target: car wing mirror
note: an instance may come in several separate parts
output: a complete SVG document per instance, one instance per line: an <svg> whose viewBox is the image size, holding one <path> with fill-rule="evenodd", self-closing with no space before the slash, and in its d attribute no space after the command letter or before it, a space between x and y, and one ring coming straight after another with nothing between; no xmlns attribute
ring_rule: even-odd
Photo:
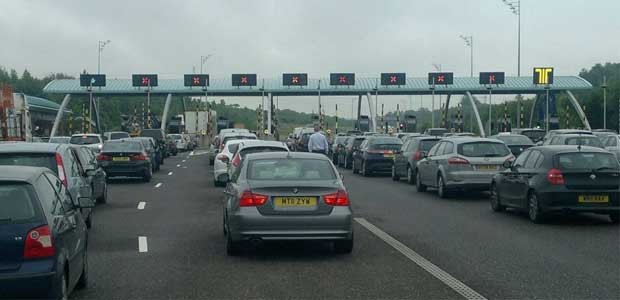
<svg viewBox="0 0 620 300"><path fill-rule="evenodd" d="M78 200L78 207L81 208L91 208L95 207L95 202L90 198L92 197L79 197Z"/></svg>
<svg viewBox="0 0 620 300"><path fill-rule="evenodd" d="M503 168L508 169L512 169L513 167L513 162L511 160L507 160L503 162Z"/></svg>

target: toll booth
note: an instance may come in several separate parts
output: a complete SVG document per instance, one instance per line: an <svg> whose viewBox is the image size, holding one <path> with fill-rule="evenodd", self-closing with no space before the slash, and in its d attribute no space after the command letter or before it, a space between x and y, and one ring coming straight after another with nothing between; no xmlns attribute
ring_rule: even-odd
<svg viewBox="0 0 620 300"><path fill-rule="evenodd" d="M357 122L357 129L362 132L369 132L370 130L370 124L371 122L369 116L365 115L360 115L360 117Z"/></svg>

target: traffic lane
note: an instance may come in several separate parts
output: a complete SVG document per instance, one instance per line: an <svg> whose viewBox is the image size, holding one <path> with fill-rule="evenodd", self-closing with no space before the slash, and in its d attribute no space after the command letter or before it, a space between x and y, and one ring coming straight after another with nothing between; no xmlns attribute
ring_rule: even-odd
<svg viewBox="0 0 620 300"><path fill-rule="evenodd" d="M133 241L133 251L111 250L99 253L103 258L91 261L91 279L97 282L90 288L77 294L77 299L146 298L207 298L211 299L264 298L339 298L352 299L387 298L428 298L457 299L461 297L360 226L355 223L356 247L351 255L335 255L329 243L268 243L239 257L226 256L225 241L222 231L222 189L212 186L212 171L205 156L199 158L191 157L185 164L187 169L181 168L166 180L161 188L141 191L152 196L145 209L133 215L133 221L125 223L127 235L135 237L139 232L148 237L148 253L137 253L137 242ZM114 239L115 234L108 231L109 239ZM91 239L103 239L104 233ZM102 222L115 222L113 217Z"/></svg>
<svg viewBox="0 0 620 300"><path fill-rule="evenodd" d="M108 183L108 200L106 204L98 204L94 210L94 225L89 231L88 248L89 270L89 287L83 290L77 290L72 294L71 299L90 299L103 297L99 299L110 299L102 296L110 289L130 283L127 278L131 271L132 266L140 264L142 259L137 251L138 237L144 234L142 224L149 221L139 214L138 205L141 202L149 203L157 197L156 183L160 182L165 183L170 171L175 171L175 165L183 159L181 156L166 158L165 164L161 166L161 170L153 174L152 182L146 183L139 178L113 178ZM140 292L127 290L123 298L139 298Z"/></svg>
<svg viewBox="0 0 620 300"><path fill-rule="evenodd" d="M620 292L620 276L618 251L620 243L619 227L609 223L607 217L594 215L577 215L552 218L548 224L537 225L530 222L523 214L512 211L505 213L495 213L490 210L488 195L479 193L461 195L448 199L440 199L433 190L426 193L416 193L415 186L402 182L394 182L388 177L375 176L366 178L341 170L356 213L372 222L480 293L491 298L615 298Z"/></svg>

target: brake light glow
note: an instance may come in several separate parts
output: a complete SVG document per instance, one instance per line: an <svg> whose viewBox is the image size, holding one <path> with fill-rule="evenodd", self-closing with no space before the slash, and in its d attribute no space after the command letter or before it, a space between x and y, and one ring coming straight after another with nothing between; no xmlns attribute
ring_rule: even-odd
<svg viewBox="0 0 620 300"><path fill-rule="evenodd" d="M113 158L109 155L107 155L102 153L98 155L97 158L98 161L111 161L112 159Z"/></svg>
<svg viewBox="0 0 620 300"><path fill-rule="evenodd" d="M45 258L54 256L55 252L55 248L53 242L52 234L48 225L44 225L33 229L28 232L26 238L24 245L24 259L32 259Z"/></svg>
<svg viewBox="0 0 620 300"><path fill-rule="evenodd" d="M455 165L468 165L469 163L469 161L460 157L452 157L448 159L448 164Z"/></svg>
<svg viewBox="0 0 620 300"><path fill-rule="evenodd" d="M66 175L62 158L60 154L58 153L56 153L55 159L56 157L56 162L57 166L59 179L60 179L65 187L68 187L68 183Z"/></svg>
<svg viewBox="0 0 620 300"><path fill-rule="evenodd" d="M413 159L417 161L422 159L422 152L420 151L416 151L414 155Z"/></svg>
<svg viewBox="0 0 620 300"><path fill-rule="evenodd" d="M563 175L561 171L557 169L550 169L547 174L547 181L552 185L564 185L565 183Z"/></svg>
<svg viewBox="0 0 620 300"><path fill-rule="evenodd" d="M221 161L225 163L228 163L229 159L226 155L222 154L220 154L216 156L216 159Z"/></svg>
<svg viewBox="0 0 620 300"><path fill-rule="evenodd" d="M142 161L147 160L147 156L143 153L139 153L141 154L133 155L129 158L133 161Z"/></svg>
<svg viewBox="0 0 620 300"><path fill-rule="evenodd" d="M336 193L330 194L323 196L324 200L324 201L327 205L334 206L350 206L348 194L344 190L340 190Z"/></svg>
<svg viewBox="0 0 620 300"><path fill-rule="evenodd" d="M268 196L259 194L253 193L250 191L247 191L243 192L239 202L240 207L244 207L259 206L264 204L267 202Z"/></svg>
<svg viewBox="0 0 620 300"><path fill-rule="evenodd" d="M234 167L238 167L240 165L241 161L241 159L239 153L237 153L233 158L232 162L231 163Z"/></svg>

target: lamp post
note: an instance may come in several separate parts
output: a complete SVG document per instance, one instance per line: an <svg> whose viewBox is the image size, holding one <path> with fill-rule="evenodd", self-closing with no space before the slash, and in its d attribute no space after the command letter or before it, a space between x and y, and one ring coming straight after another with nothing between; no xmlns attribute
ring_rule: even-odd
<svg viewBox="0 0 620 300"><path fill-rule="evenodd" d="M205 56L201 56L200 73L201 74L203 74L203 65L205 65L207 60L214 55L211 54L209 54Z"/></svg>
<svg viewBox="0 0 620 300"><path fill-rule="evenodd" d="M112 41L110 40L103 41L99 40L98 43L98 61L97 74L100 74L101 60L101 54L106 45L110 43Z"/></svg>
<svg viewBox="0 0 620 300"><path fill-rule="evenodd" d="M517 16L518 20L518 32L517 67L517 76L520 77L520 52L521 30L521 13L520 15L521 9L521 0L511 1L506 0L502 0L503 3L506 4L513 14ZM520 113L521 111L521 98L519 94L517 105L517 111L519 112L517 115L517 123L520 127L521 122L522 122Z"/></svg>
<svg viewBox="0 0 620 300"><path fill-rule="evenodd" d="M104 40L106 41L99 40L98 43L98 59L97 74L101 74L101 56L102 52L106 45L110 43L112 41L110 40ZM97 122L99 122L99 109L98 100L92 98L92 96L91 96L89 112L89 117L92 116L92 112L93 106L94 104L96 108ZM100 128L99 124L97 124L97 127Z"/></svg>
<svg viewBox="0 0 620 300"><path fill-rule="evenodd" d="M603 91L603 129L607 129L607 123L606 109L606 105L607 99L606 92L607 86L608 88L606 81L606 76L603 76L603 83L601 87L602 87Z"/></svg>
<svg viewBox="0 0 620 300"><path fill-rule="evenodd" d="M473 77L473 36L466 36L460 35L460 37L470 49L470 76Z"/></svg>

